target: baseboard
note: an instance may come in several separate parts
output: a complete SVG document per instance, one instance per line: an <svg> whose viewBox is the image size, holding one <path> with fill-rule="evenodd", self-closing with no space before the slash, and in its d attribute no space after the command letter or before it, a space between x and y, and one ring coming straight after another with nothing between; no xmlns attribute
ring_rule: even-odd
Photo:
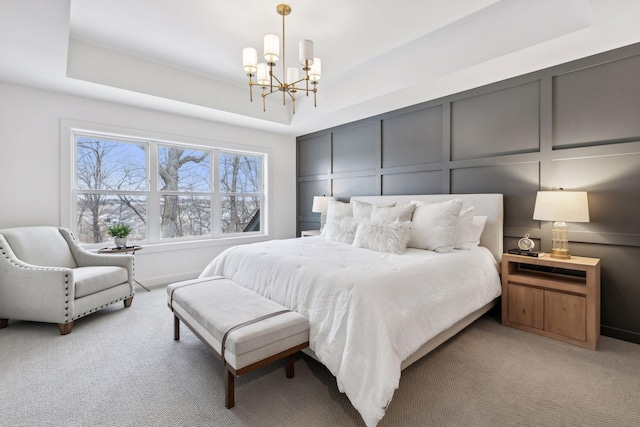
<svg viewBox="0 0 640 427"><path fill-rule="evenodd" d="M608 326L601 325L601 335L618 339L638 344L640 344L640 333L626 330Z"/></svg>
<svg viewBox="0 0 640 427"><path fill-rule="evenodd" d="M201 271L195 271L197 272L183 273L167 276L162 276L150 278L147 277L138 279L136 278L143 286L149 289L160 288L166 287L169 284L176 282L193 279L198 277Z"/></svg>

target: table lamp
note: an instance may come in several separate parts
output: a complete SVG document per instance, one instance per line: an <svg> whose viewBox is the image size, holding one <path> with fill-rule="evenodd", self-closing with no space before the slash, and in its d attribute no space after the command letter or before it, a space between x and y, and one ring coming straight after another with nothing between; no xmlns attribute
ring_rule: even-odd
<svg viewBox="0 0 640 427"><path fill-rule="evenodd" d="M312 208L312 212L321 214L321 218L320 229L321 231L323 229L326 221L326 215L328 208L329 202L335 198L328 196L314 196Z"/></svg>
<svg viewBox="0 0 640 427"><path fill-rule="evenodd" d="M535 220L550 221L554 221L552 229L552 247L551 258L569 259L571 258L568 246L568 227L566 222L589 222L589 215L587 193L582 191L563 191L561 188L560 191L538 191L535 204L533 218Z"/></svg>

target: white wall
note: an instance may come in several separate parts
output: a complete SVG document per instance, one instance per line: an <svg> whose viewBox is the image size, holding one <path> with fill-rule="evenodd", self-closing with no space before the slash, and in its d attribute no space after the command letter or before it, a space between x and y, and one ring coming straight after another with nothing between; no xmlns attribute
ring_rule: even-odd
<svg viewBox="0 0 640 427"><path fill-rule="evenodd" d="M130 129L133 135L137 130L175 136L176 141L181 136L227 145L235 143L269 149L271 161L269 205L271 209L269 238L292 238L296 232L296 185L295 138L212 122L68 95L0 82L0 228L36 225L65 225L61 215L62 204L68 202L61 199L69 190L60 188L64 173L61 169L61 144L69 144L68 140L61 141L61 120L89 122ZM136 276L143 284L153 286L196 276L212 258L228 247L241 243L263 239L249 238L193 244L182 244L147 246L136 254Z"/></svg>

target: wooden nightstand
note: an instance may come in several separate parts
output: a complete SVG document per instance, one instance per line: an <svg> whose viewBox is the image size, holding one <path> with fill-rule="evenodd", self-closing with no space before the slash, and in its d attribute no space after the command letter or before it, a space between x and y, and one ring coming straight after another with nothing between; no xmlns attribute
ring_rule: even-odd
<svg viewBox="0 0 640 427"><path fill-rule="evenodd" d="M567 260L552 258L548 255L541 257L532 257L508 254L502 256L502 324L508 326L579 346L595 350L599 339L600 331L600 259L573 256Z"/></svg>
<svg viewBox="0 0 640 427"><path fill-rule="evenodd" d="M320 230L304 230L306 231L301 231L301 237L318 236L322 233L321 232Z"/></svg>

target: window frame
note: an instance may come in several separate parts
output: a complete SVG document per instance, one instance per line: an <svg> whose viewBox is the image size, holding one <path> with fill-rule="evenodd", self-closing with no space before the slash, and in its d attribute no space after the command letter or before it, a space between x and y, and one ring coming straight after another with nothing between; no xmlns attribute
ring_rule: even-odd
<svg viewBox="0 0 640 427"><path fill-rule="evenodd" d="M111 126L81 123L64 119L61 128L61 178L63 191L61 203L61 225L77 233L77 206L78 194L93 192L108 194L124 192L116 190L79 190L77 186L77 144L76 140L78 136L140 144L146 144L147 160L147 190L130 192L138 194L146 193L147 201L146 239L135 243L160 249L176 246L197 247L202 245L240 243L268 240L269 221L268 184L270 149L182 136L168 138L164 135L145 131L135 131L119 132ZM159 172L159 147L176 147L209 152L211 156L210 179L212 190L208 193L176 192L180 195L193 194L206 194L211 196L211 233L206 236L194 236L175 238L161 238L160 201L163 194L172 192L160 191ZM228 194L220 192L219 163L220 152L257 157L261 158L260 193L252 193L247 195L260 195L260 231L223 233L221 226L221 198ZM100 243L82 243L88 249L97 249L105 246L105 242Z"/></svg>

